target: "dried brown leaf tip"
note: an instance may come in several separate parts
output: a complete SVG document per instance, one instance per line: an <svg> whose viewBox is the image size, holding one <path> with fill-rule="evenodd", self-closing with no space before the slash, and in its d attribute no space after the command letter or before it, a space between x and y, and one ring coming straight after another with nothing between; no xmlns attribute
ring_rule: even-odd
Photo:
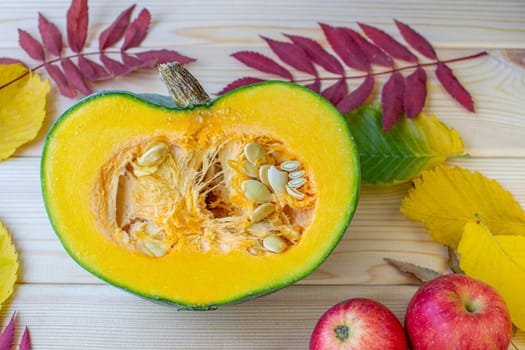
<svg viewBox="0 0 525 350"><path fill-rule="evenodd" d="M378 90L383 107L383 128L388 131L400 117L405 116L411 118L416 117L424 108L427 98L427 70L434 69L436 77L446 92L468 111L474 112L474 103L471 96L452 71L450 63L477 58L488 53L482 52L472 55L446 60L440 60L432 44L408 24L395 20L395 24L404 43L377 27L363 23L357 23L361 32L351 28L320 23L319 25L329 47L326 48L314 39L292 34L284 34L285 41L262 37L275 57L252 51L241 51L233 53L233 57L245 65L264 74L259 77L242 77L227 85L219 95L241 86L270 79L274 76L280 79L301 84L322 95L335 105L343 114L354 109L372 99L379 76L387 76L386 83ZM360 80L356 88L350 89L349 80Z"/></svg>
<svg viewBox="0 0 525 350"><path fill-rule="evenodd" d="M151 13L144 7L134 19L132 15L137 5L132 5L121 12L108 27L101 32L98 37L98 51L92 52L86 52L86 47L89 29L89 15L88 0L72 0L66 16L66 22L67 34L63 36L59 28L43 14L39 12L38 21L39 39L25 30L19 29L19 43L22 49L33 59L42 63L26 72L26 75L43 67L55 83L60 93L64 96L72 98L78 94L87 95L93 92L93 83L133 72L140 69L154 67L162 63L177 61L183 63L189 63L196 60L173 50L162 49L131 52L128 50L138 48L146 38L151 22ZM0 64L17 62L24 64L21 60L10 58L0 58ZM66 55L65 36L67 44L74 55ZM9 83L0 87L0 89L11 84Z"/></svg>

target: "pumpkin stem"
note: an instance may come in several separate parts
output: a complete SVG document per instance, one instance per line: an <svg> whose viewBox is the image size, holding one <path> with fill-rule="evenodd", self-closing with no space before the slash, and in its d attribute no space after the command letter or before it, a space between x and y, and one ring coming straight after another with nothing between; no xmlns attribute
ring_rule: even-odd
<svg viewBox="0 0 525 350"><path fill-rule="evenodd" d="M179 62L172 62L170 63L160 64L158 68L161 80L164 82L169 92L170 96L174 101L177 107L185 109L186 108L206 104L211 100L209 96L195 77Z"/></svg>

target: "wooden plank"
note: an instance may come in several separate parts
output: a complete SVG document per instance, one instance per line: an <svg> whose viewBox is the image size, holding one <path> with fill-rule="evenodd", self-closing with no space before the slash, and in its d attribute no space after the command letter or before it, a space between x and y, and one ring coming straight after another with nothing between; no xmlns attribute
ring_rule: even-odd
<svg viewBox="0 0 525 350"><path fill-rule="evenodd" d="M337 25L356 25L357 20L378 26L392 33L398 33L391 19L396 18L412 25L439 47L477 48L481 47L524 48L525 25L523 21L525 14L525 7L520 0L490 1L452 1L400 1L392 2L376 0L363 2L338 0L329 3L312 0L302 1L300 7L292 1L271 0L263 2L254 0L244 1L221 1L201 0L188 3L175 3L168 1L143 0L138 3L138 9L145 7L152 12L154 23L146 45L163 48L166 44L189 45L219 45L234 42L250 45L258 43L257 34L263 33L276 36L283 32L297 32L302 35L310 35L317 22L327 22ZM37 10L41 12L61 28L65 29L65 16L70 0L48 0L44 7L40 1L20 1L3 4L0 16L0 46L5 47L17 47L17 28L22 28L37 34ZM91 24L96 30L89 38L91 42L96 41L96 35L104 28L125 8L134 2L128 1L109 2L102 0L91 0L90 4L92 20Z"/></svg>
<svg viewBox="0 0 525 350"><path fill-rule="evenodd" d="M403 320L407 304L417 287L407 286L292 286L260 298L208 312L178 311L173 307L153 303L108 286L40 285L18 285L10 303L0 311L0 319L7 321L13 312L17 312L16 338L18 340L25 324L30 328L33 349L79 349L151 349L307 349L311 332L319 318L327 308L345 299L357 297L368 297L383 303L392 310L399 320ZM525 337L520 331L514 339L515 346L525 346Z"/></svg>
<svg viewBox="0 0 525 350"><path fill-rule="evenodd" d="M399 284L414 283L411 279L399 273L383 261L384 256L406 260L442 271L447 269L444 248L440 245L432 242L425 229L418 223L408 221L399 211L401 200L405 195L409 185L379 187L363 187L355 216L346 234L334 252L320 268L300 283L305 284ZM39 158L14 158L0 163L0 183L2 187L0 199L0 216L10 231L21 254L22 268L20 283L102 283L79 267L66 254L51 228L47 219L40 193ZM506 188L512 192L521 205L525 208L525 158L473 158L471 159L457 159L448 163L479 171L489 177L496 179Z"/></svg>

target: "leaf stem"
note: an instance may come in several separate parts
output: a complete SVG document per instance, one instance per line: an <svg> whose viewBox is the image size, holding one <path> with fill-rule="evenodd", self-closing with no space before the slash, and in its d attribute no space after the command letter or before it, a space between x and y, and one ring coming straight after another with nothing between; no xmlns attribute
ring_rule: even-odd
<svg viewBox="0 0 525 350"><path fill-rule="evenodd" d="M0 86L0 90L7 87L16 82L22 79L26 76L42 68L47 64L57 63L63 59L67 59L76 58L82 56L89 56L103 54L101 53L108 54L119 54L123 51L93 51L95 52L78 53L67 56L61 56L56 58L49 61L46 61L30 69L24 73L10 81Z"/></svg>
<svg viewBox="0 0 525 350"><path fill-rule="evenodd" d="M364 74L357 75L343 76L347 80L360 79L365 78L370 75L373 76L379 76L393 73L416 68L419 67L436 66L439 62L444 63L450 63L469 60L488 55L488 51L483 51L475 54L455 58L446 60L439 60L431 62L425 63L420 63L416 64L388 70L384 71L376 72L372 72ZM313 78L306 79L302 79L294 80L295 83L301 83L310 82L316 80ZM318 78L322 81L337 80L341 79L341 77L329 77L325 78Z"/></svg>

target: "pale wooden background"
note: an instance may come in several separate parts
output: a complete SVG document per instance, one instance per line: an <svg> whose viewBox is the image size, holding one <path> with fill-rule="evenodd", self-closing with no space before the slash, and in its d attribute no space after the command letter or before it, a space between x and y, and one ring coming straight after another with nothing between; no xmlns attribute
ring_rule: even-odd
<svg viewBox="0 0 525 350"><path fill-rule="evenodd" d="M30 327L34 349L306 349L313 326L325 309L343 299L360 296L371 297L385 303L402 319L406 305L416 288L413 281L384 263L382 257L393 257L421 264L442 271L446 271L445 250L431 241L421 225L406 220L398 211L408 185L380 188L364 188L354 220L341 243L323 265L305 280L268 296L245 303L206 313L178 312L173 308L145 301L101 282L76 265L62 249L47 220L40 193L39 170L40 154L44 137L53 121L74 101L60 97L53 88L48 100L48 115L44 127L35 141L21 148L14 157L0 164L0 217L11 232L20 253L21 269L14 295L0 312L0 324L5 325L13 310L18 312L17 337L21 335L24 324ZM137 10L146 6L153 14L153 24L143 48L173 48L200 60L189 67L209 92L216 92L233 79L252 72L228 55L242 49L253 49L270 54L258 34L279 39L282 32L305 35L323 40L317 22L356 27L355 22L362 21L395 33L392 17L411 25L433 42L442 59L488 50L490 55L471 61L453 64L454 71L475 97L477 114L469 114L455 104L431 78L429 88L431 96L426 109L459 131L472 158L449 162L479 171L501 182L525 207L525 1L364 1L338 0L194 1L140 0ZM41 12L64 30L68 0L18 0L0 2L0 56L28 58L17 45L17 28L22 28L37 36L37 12ZM94 0L90 2L91 26L90 45L96 47L96 36L119 12L133 2ZM165 93L154 70L147 70L103 84L99 88L121 88L139 92ZM514 348L525 348L525 335L520 332L514 338Z"/></svg>

